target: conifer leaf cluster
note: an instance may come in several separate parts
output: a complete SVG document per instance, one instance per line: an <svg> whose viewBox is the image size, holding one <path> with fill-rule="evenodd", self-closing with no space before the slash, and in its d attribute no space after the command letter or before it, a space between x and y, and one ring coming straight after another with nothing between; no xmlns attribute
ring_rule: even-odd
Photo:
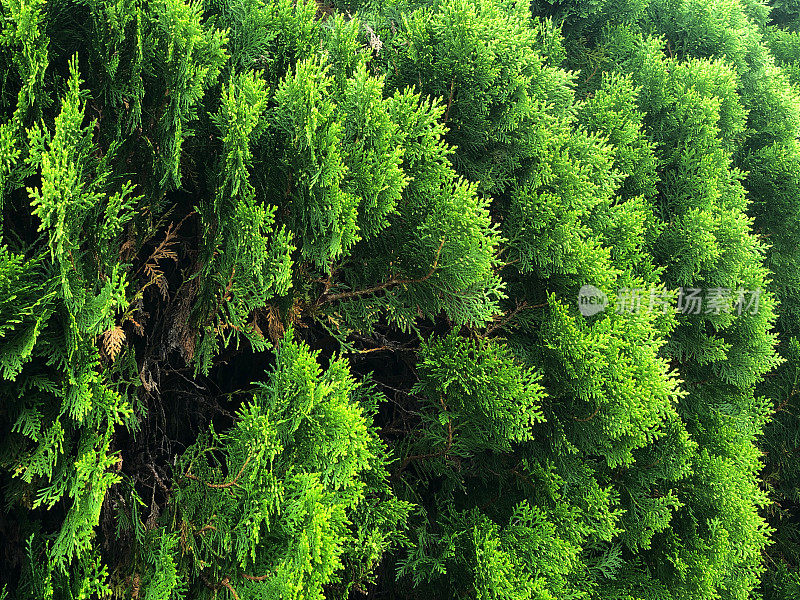
<svg viewBox="0 0 800 600"><path fill-rule="evenodd" d="M628 0L533 0L0 0L0 599L206 599L780 600L800 598L800 12L789 0Z"/></svg>

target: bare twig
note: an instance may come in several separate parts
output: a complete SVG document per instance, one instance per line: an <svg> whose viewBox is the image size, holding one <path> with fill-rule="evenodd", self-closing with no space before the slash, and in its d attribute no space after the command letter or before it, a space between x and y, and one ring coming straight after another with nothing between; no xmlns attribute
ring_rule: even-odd
<svg viewBox="0 0 800 600"><path fill-rule="evenodd" d="M591 420L596 417L600 410L600 406L599 403L597 407L595 410L589 417L583 418L573 417L576 421L581 422L587 422Z"/></svg>
<svg viewBox="0 0 800 600"><path fill-rule="evenodd" d="M445 124L448 122L449 114L453 99L454 90L455 76L451 81L449 91L449 95L443 119L443 123Z"/></svg>
<svg viewBox="0 0 800 600"><path fill-rule="evenodd" d="M265 580L274 573L267 573L263 575L259 576L255 576L249 575L243 572L240 572L241 576L248 580L256 582L260 582Z"/></svg>
<svg viewBox="0 0 800 600"><path fill-rule="evenodd" d="M198 477L192 474L188 470L184 475L188 478L203 483L209 488L220 489L229 488L233 486L240 487L238 481L250 460L253 455L248 455L242 466L234 479L229 482L221 484L215 484L204 482Z"/></svg>
<svg viewBox="0 0 800 600"><path fill-rule="evenodd" d="M399 476L412 461L420 460L428 458L432 458L442 456L447 456L451 448L453 439L453 431L452 420L448 415L447 432L447 441L445 447L443 449L433 453L412 455L408 456L404 459L395 475L395 476ZM439 400L444 411L447 412L447 407L442 397Z"/></svg>
<svg viewBox="0 0 800 600"><path fill-rule="evenodd" d="M421 283L432 277L438 267L440 255L445 241L443 237L436 252L434 261L428 273L422 277L417 279L404 279L392 278L380 284L366 289L330 294L324 292L316 304L320 305L336 301L359 297L376 293L397 285L403 285ZM330 288L326 281L326 289Z"/></svg>
<svg viewBox="0 0 800 600"><path fill-rule="evenodd" d="M231 585L227 576L222 580L221 580L220 584L228 589L234 598L236 600L240 600L240 598L235 590Z"/></svg>
<svg viewBox="0 0 800 600"><path fill-rule="evenodd" d="M497 330L503 328L516 316L526 308L528 307L527 302L523 301L517 303L516 307L511 311L496 320L494 324L485 331L483 337L487 337Z"/></svg>

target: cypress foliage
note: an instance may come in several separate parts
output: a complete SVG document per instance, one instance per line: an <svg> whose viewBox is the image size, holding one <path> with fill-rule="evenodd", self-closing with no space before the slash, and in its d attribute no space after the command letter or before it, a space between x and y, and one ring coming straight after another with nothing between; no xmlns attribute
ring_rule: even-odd
<svg viewBox="0 0 800 600"><path fill-rule="evenodd" d="M800 99L796 7L787 2L669 0L537 2L478 0L311 2L307 0L0 0L0 540L0 598L425 598L693 600L800 598L798 403L800 288Z"/></svg>

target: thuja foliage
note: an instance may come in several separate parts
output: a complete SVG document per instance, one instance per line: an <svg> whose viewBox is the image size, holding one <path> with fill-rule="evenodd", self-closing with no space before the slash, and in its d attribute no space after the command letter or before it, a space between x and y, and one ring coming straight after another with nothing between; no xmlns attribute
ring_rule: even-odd
<svg viewBox="0 0 800 600"><path fill-rule="evenodd" d="M0 599L389 598L724 600L800 598L800 326L800 11L790 2L663 0L535 2L508 0L335 0L0 0L0 507ZM602 302L588 312L578 295Z"/></svg>

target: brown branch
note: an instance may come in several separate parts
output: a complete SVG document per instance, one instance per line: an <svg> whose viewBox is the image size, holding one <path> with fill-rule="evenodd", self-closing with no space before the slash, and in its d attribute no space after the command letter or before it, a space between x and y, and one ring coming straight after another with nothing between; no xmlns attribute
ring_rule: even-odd
<svg viewBox="0 0 800 600"><path fill-rule="evenodd" d="M235 590L231 585L227 576L220 583L220 584L228 589L235 599L236 600L241 600Z"/></svg>
<svg viewBox="0 0 800 600"><path fill-rule="evenodd" d="M535 484L529 475L520 471L518 467L522 467L521 463L510 470L511 473L515 475L526 483L535 488L536 486Z"/></svg>
<svg viewBox="0 0 800 600"><path fill-rule="evenodd" d="M158 474L152 464L148 464L149 469L152 473L155 481L164 492L169 495L170 491L169 489Z"/></svg>
<svg viewBox="0 0 800 600"><path fill-rule="evenodd" d="M228 282L224 290L223 289L223 294L219 296L216 308L211 314L213 319L213 314L218 314L222 308L223 302L227 302L230 301L232 288L233 284L233 280L235 275L235 265L234 265ZM232 326L236 329L236 326Z"/></svg>
<svg viewBox="0 0 800 600"><path fill-rule="evenodd" d="M206 587L214 591L218 590L216 589L220 586L212 584L205 575L201 573L200 577Z"/></svg>
<svg viewBox="0 0 800 600"><path fill-rule="evenodd" d="M447 123L451 106L453 99L454 90L455 76L451 81L449 92L448 102L447 103L446 108L443 119L443 124Z"/></svg>
<svg viewBox="0 0 800 600"><path fill-rule="evenodd" d="M790 415L794 416L792 412L786 409L786 407L789 403L792 398L800 393L800 390L794 388L789 394L786 399L785 399L776 407L775 412L785 412Z"/></svg>
<svg viewBox="0 0 800 600"><path fill-rule="evenodd" d="M359 350L345 351L344 354L366 354L375 352L386 351L393 352L398 348L391 346L383 346L375 347L376 348L363 349Z"/></svg>
<svg viewBox="0 0 800 600"><path fill-rule="evenodd" d="M580 422L587 422L591 420L596 417L600 410L600 405L599 403L597 407L595 410L589 417L585 418L572 417L577 421Z"/></svg>
<svg viewBox="0 0 800 600"><path fill-rule="evenodd" d="M215 592L222 586L226 587L235 599L236 600L241 600L236 591L229 582L229 577L225 577L217 583L213 584L209 581L207 577L201 573L200 577L206 587L210 589Z"/></svg>
<svg viewBox="0 0 800 600"><path fill-rule="evenodd" d="M275 573L267 573L263 575L259 576L255 576L249 575L243 572L240 572L241 576L248 580L256 582L260 582L265 580L269 577Z"/></svg>
<svg viewBox="0 0 800 600"><path fill-rule="evenodd" d="M663 458L663 455L662 455L654 461L642 467L642 470L646 470L651 468L655 466L661 462Z"/></svg>
<svg viewBox="0 0 800 600"><path fill-rule="evenodd" d="M324 292L316 304L319 305L336 301L373 294L396 285L404 285L421 283L429 279L435 272L438 266L440 256L445 240L443 237L436 252L435 258L430 270L425 276L417 279L403 279L393 278L375 286L365 289L326 295Z"/></svg>
<svg viewBox="0 0 800 600"><path fill-rule="evenodd" d="M448 415L448 419L447 430L448 428L447 440L445 448L434 453L412 455L408 456L404 459L395 475L395 476L399 476L412 461L420 460L428 458L432 458L442 456L447 456L451 448L453 439L453 431L452 420ZM442 397L440 397L439 401L442 406L444 411L448 413L447 408Z"/></svg>
<svg viewBox="0 0 800 600"><path fill-rule="evenodd" d="M233 486L240 487L238 481L248 463L253 455L248 455L248 456L236 476L232 481L221 484L215 484L204 482L199 478L188 471L184 474L185 477L203 483L209 488L222 489L229 488Z"/></svg>
<svg viewBox="0 0 800 600"><path fill-rule="evenodd" d="M209 524L207 524L197 531L194 533L198 534L202 534L206 532L207 531L216 531L217 529L213 525Z"/></svg>
<svg viewBox="0 0 800 600"><path fill-rule="evenodd" d="M496 322L484 332L483 337L487 337L497 330L505 327L515 316L528 307L527 302L523 301L517 303L516 307L511 311L496 320Z"/></svg>
<svg viewBox="0 0 800 600"><path fill-rule="evenodd" d="M599 61L595 66L595 67L591 74L585 78L584 83L588 82L589 80L593 78L597 71L600 65Z"/></svg>
<svg viewBox="0 0 800 600"><path fill-rule="evenodd" d="M498 272L507 267L515 264L519 262L520 262L521 259L517 258L510 261L505 262L498 265L495 272Z"/></svg>

